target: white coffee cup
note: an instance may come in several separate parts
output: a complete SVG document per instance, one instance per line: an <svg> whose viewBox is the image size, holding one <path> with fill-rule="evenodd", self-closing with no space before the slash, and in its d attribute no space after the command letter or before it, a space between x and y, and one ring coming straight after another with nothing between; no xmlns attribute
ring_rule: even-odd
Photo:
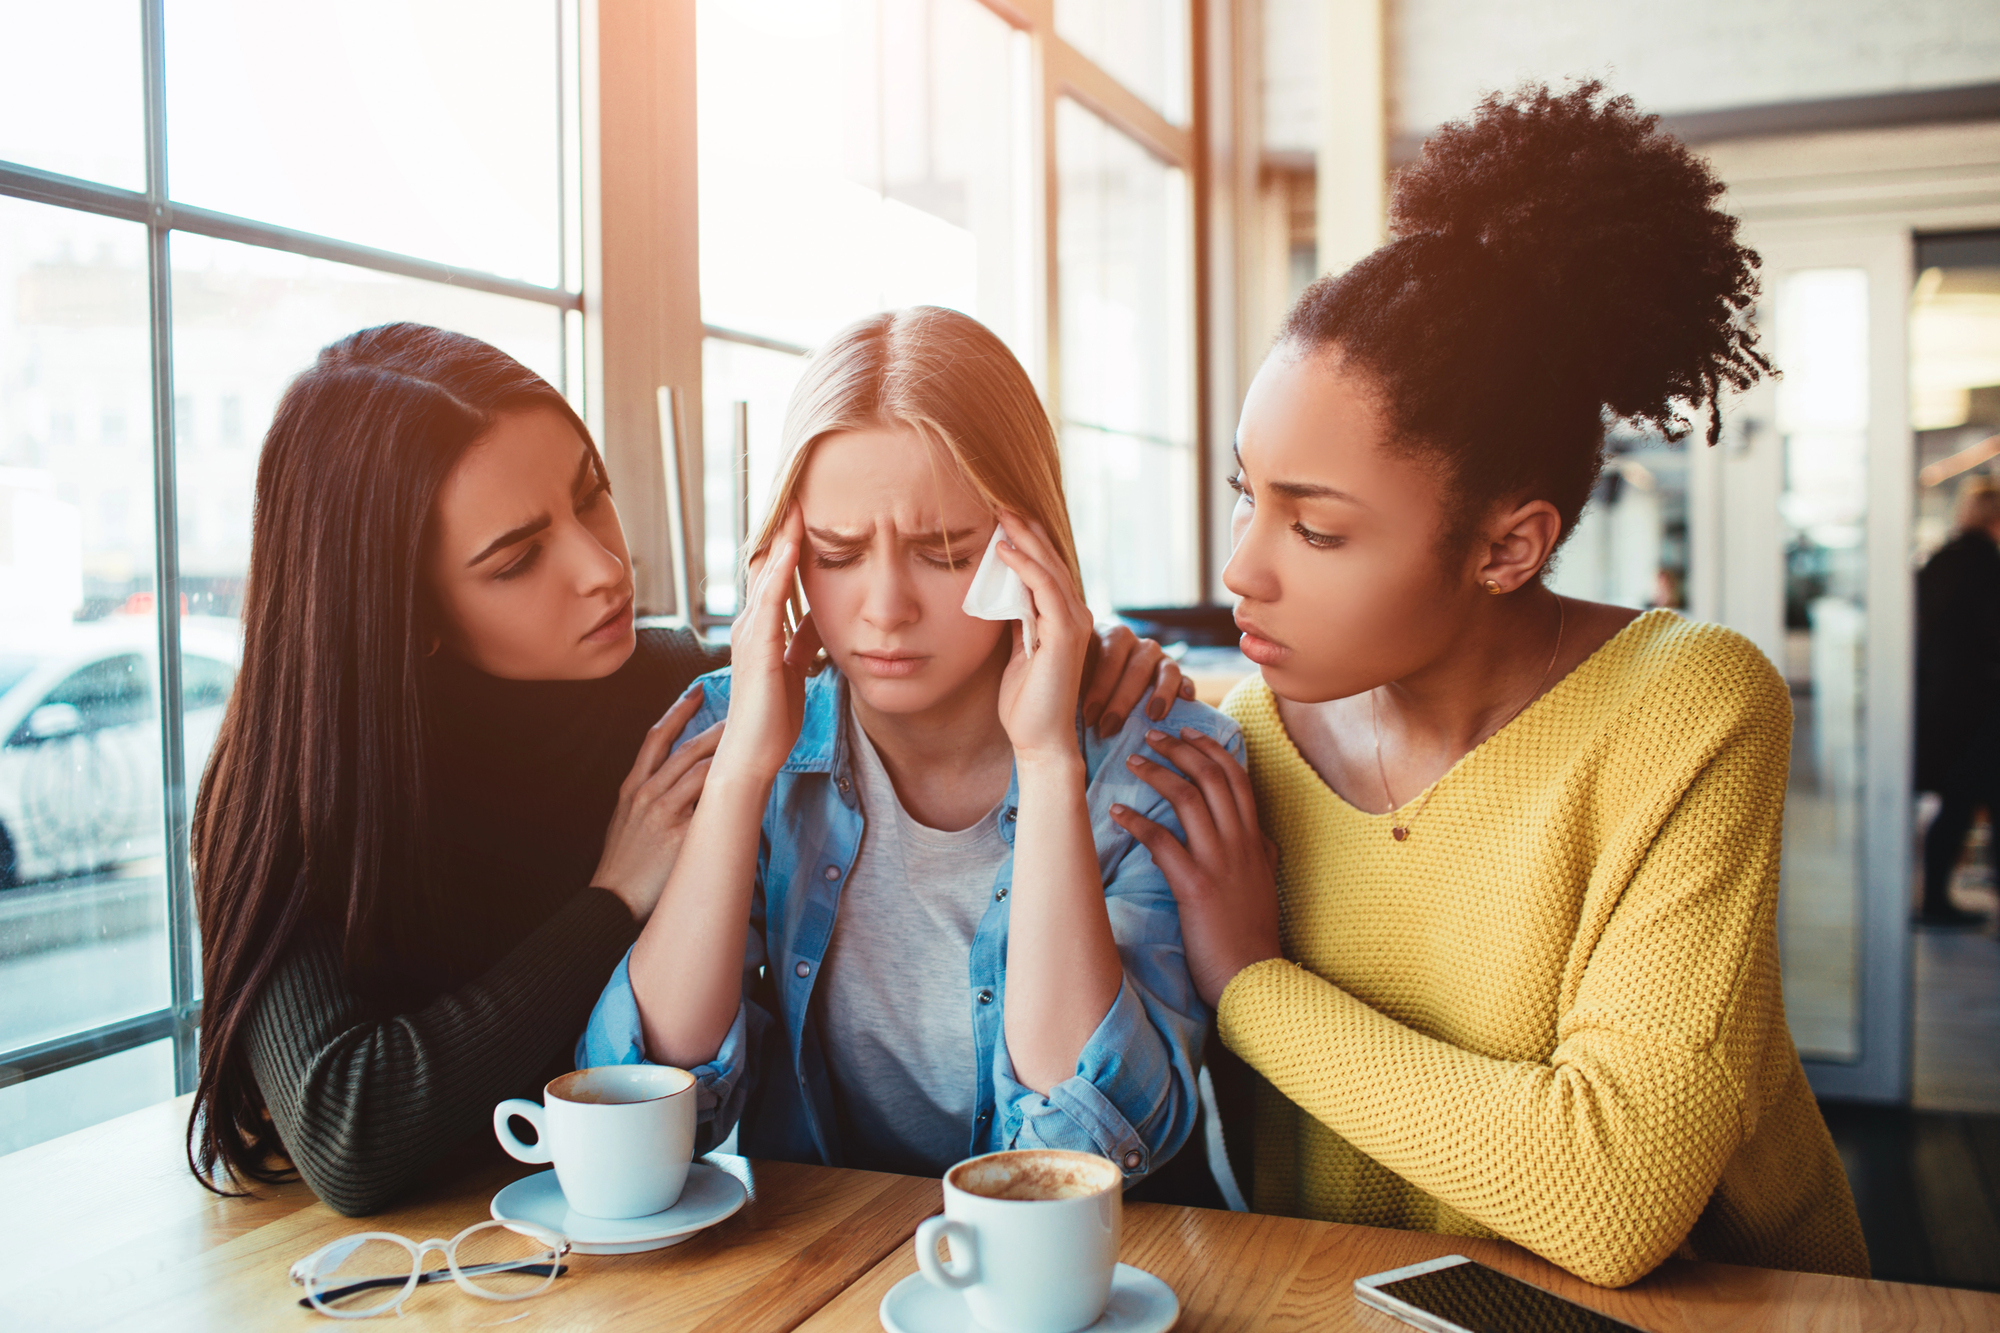
<svg viewBox="0 0 2000 1333"><path fill-rule="evenodd" d="M590 1068L563 1075L546 1084L544 1105L518 1098L500 1102L493 1111L494 1131L504 1149L521 1161L533 1164L552 1163L569 1208L587 1216L608 1219L644 1217L671 1208L683 1189L692 1156L696 1124L695 1076L677 1067L641 1064ZM539 1142L527 1145L516 1136L508 1120L517 1115L535 1127Z"/></svg>
<svg viewBox="0 0 2000 1333"><path fill-rule="evenodd" d="M1105 1309L1117 1260L1122 1214L1122 1172L1110 1161L1088 1153L1035 1149L992 1153L959 1163L944 1176L944 1215L924 1221L915 1235L916 1254L924 1276L935 1285L962 1291L973 1319L997 1333L1074 1333L1098 1320ZM940 1238L948 1243L951 1262L940 1261L937 1251Z"/></svg>

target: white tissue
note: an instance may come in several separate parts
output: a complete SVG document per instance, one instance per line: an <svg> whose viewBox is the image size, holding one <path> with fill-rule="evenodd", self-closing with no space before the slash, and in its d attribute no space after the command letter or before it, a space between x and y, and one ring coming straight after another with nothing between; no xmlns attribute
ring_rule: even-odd
<svg viewBox="0 0 2000 1333"><path fill-rule="evenodd" d="M998 621L1017 620L1022 621L1025 653L1030 661L1037 646L1031 597L1021 578L998 557L996 548L1005 537L1004 529L997 526L962 603L962 610L976 618Z"/></svg>

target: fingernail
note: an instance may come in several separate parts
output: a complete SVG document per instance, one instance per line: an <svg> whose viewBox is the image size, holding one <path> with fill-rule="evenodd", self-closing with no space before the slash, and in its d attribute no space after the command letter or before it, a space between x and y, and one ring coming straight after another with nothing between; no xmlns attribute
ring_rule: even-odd
<svg viewBox="0 0 2000 1333"><path fill-rule="evenodd" d="M1103 718L1102 725L1103 734L1107 736L1113 734L1122 729L1123 718L1115 714L1108 714Z"/></svg>
<svg viewBox="0 0 2000 1333"><path fill-rule="evenodd" d="M1117 803L1113 803L1110 808L1112 814L1123 814L1127 812L1127 808L1121 804Z"/></svg>
<svg viewBox="0 0 2000 1333"><path fill-rule="evenodd" d="M1156 742L1168 738L1164 732L1157 729L1149 729L1147 736L1148 741Z"/></svg>
<svg viewBox="0 0 2000 1333"><path fill-rule="evenodd" d="M1193 729L1189 727L1183 727L1180 732L1182 740L1192 741L1197 737L1198 733Z"/></svg>
<svg viewBox="0 0 2000 1333"><path fill-rule="evenodd" d="M1162 719L1165 715L1167 708L1164 702L1156 698L1148 704L1147 709L1148 716L1155 721Z"/></svg>
<svg viewBox="0 0 2000 1333"><path fill-rule="evenodd" d="M1127 765L1135 768L1143 765L1147 762L1143 757L1136 755L1128 756Z"/></svg>

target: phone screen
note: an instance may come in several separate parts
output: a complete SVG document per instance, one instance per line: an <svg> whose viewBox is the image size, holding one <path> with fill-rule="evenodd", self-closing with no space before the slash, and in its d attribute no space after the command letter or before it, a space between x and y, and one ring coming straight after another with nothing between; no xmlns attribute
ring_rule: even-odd
<svg viewBox="0 0 2000 1333"><path fill-rule="evenodd" d="M1376 1290L1475 1333L1633 1333L1633 1327L1563 1299L1472 1261L1380 1285Z"/></svg>

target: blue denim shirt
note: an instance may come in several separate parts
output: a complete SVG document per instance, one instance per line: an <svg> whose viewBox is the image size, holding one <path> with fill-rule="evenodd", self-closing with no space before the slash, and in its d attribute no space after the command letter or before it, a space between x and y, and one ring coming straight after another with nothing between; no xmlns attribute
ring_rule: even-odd
<svg viewBox="0 0 2000 1333"><path fill-rule="evenodd" d="M1116 801L1182 835L1171 805L1132 774L1126 762L1155 724L1172 734L1188 726L1219 740L1240 760L1243 745L1235 722L1205 706L1178 700L1163 723L1153 724L1139 710L1108 740L1077 723L1088 775L1087 801L1109 916L1125 974L1119 993L1076 1061L1076 1072L1043 1095L1018 1081L1006 1045L1003 1022L1012 858L1003 863L974 937L964 997L923 997L929 1003L962 1004L978 1072L973 1117L966 1131L966 1156L1009 1148L1048 1147L1096 1152L1121 1165L1130 1184L1171 1158L1186 1141L1198 1113L1197 1071L1208 1014L1187 970L1176 902L1148 851L1108 817ZM827 1063L811 1004L844 886L860 847L864 825L848 750L847 687L837 671L826 670L808 682L801 735L776 779L763 821L743 974L744 1002L714 1059L697 1069L701 1152L719 1142L740 1122L739 1150L754 1156L843 1165ZM576 1050L579 1068L645 1060L638 1010L627 972L628 954L610 977ZM676 747L727 715L730 679L727 669L700 678L705 700ZM1017 773L1006 794L999 829L1011 848L1019 799Z"/></svg>

